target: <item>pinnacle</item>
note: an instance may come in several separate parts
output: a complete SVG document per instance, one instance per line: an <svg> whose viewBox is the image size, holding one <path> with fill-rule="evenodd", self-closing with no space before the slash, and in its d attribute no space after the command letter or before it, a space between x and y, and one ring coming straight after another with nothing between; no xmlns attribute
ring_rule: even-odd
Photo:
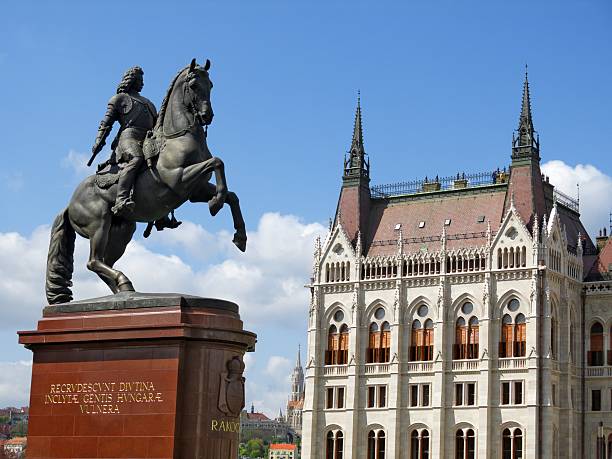
<svg viewBox="0 0 612 459"><path fill-rule="evenodd" d="M526 68L522 100L522 105L520 118L519 125L519 132L524 123L528 124L526 126L532 133L533 129L532 118L530 98L530 94L528 77L527 68Z"/></svg>
<svg viewBox="0 0 612 459"><path fill-rule="evenodd" d="M363 137L362 118L360 102L360 91L358 91L357 105L355 115L353 135L351 149L351 153L356 147L360 153L363 149Z"/></svg>

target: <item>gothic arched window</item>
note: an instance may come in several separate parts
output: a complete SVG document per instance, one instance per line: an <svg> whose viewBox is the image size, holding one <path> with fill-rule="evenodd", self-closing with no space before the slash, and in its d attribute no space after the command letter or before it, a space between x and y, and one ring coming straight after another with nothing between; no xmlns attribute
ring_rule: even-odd
<svg viewBox="0 0 612 459"><path fill-rule="evenodd" d="M391 341L390 330L390 326L388 322L384 320L385 316L385 312L384 308L380 307L375 310L373 320L370 325L369 332L368 346L366 350L366 363L385 363L390 361L390 345Z"/></svg>
<svg viewBox="0 0 612 459"><path fill-rule="evenodd" d="M556 359L557 359L557 320L554 314L551 318L551 328L550 332L551 348L551 358Z"/></svg>
<svg viewBox="0 0 612 459"><path fill-rule="evenodd" d="M327 349L325 353L325 365L339 365L348 363L349 332L347 324L341 324L339 332L336 325L332 324L328 330L328 334Z"/></svg>
<svg viewBox="0 0 612 459"><path fill-rule="evenodd" d="M455 343L453 353L453 359L478 359L479 332L479 322L476 316L470 315L473 313L474 307L472 303L468 301L463 304L459 312L460 315L457 320L455 330Z"/></svg>
<svg viewBox="0 0 612 459"><path fill-rule="evenodd" d="M383 430L371 430L368 432L367 455L367 459L385 459L385 445L385 434Z"/></svg>
<svg viewBox="0 0 612 459"><path fill-rule="evenodd" d="M523 459L523 439L522 432L520 428L515 428L513 429L507 428L503 430L502 437L502 459Z"/></svg>
<svg viewBox="0 0 612 459"><path fill-rule="evenodd" d="M475 434L473 429L470 428L466 429L461 429L457 430L455 438L455 459L475 459Z"/></svg>
<svg viewBox="0 0 612 459"><path fill-rule="evenodd" d="M604 342L603 327L600 322L596 322L591 326L590 333L590 345L589 350L587 354L587 362L589 366L603 366L603 357L604 351L603 346Z"/></svg>
<svg viewBox="0 0 612 459"><path fill-rule="evenodd" d="M430 315L429 307L425 304L421 304L416 311L416 315L420 318L416 318L412 321L411 328L411 335L409 351L409 361L428 361L433 360L434 327L432 319L427 317Z"/></svg>
<svg viewBox="0 0 612 459"><path fill-rule="evenodd" d="M515 298L509 301L504 310L505 312L502 318L499 348L499 358L516 357L524 357L526 354L526 319L523 313L519 312L520 302Z"/></svg>
<svg viewBox="0 0 612 459"><path fill-rule="evenodd" d="M339 431L329 431L326 438L326 453L325 455L326 459L343 459L343 435L342 431L338 430Z"/></svg>
<svg viewBox="0 0 612 459"><path fill-rule="evenodd" d="M418 430L413 430L411 434L410 445L410 459L430 459L430 438L429 433L427 429L424 429L419 432Z"/></svg>

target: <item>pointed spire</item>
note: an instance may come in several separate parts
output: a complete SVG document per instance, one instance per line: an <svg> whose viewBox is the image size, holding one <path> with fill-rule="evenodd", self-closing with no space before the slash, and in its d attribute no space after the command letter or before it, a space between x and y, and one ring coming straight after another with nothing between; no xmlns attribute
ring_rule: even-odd
<svg viewBox="0 0 612 459"><path fill-rule="evenodd" d="M353 178L363 176L369 178L369 162L366 162L365 155L366 156L363 139L363 132L362 117L360 99L360 91L358 91L357 104L355 114L353 133L348 159L345 159L344 176L346 178Z"/></svg>
<svg viewBox="0 0 612 459"><path fill-rule="evenodd" d="M525 77L523 89L522 104L521 113L519 121L519 134L521 134L521 129L524 125L530 133L534 133L531 109L530 95L528 77L528 68L526 64L525 71Z"/></svg>
<svg viewBox="0 0 612 459"><path fill-rule="evenodd" d="M354 124L353 135L351 147L351 153L354 150L364 151L363 142L363 132L361 111L360 100L360 91L358 91L357 105L356 110Z"/></svg>
<svg viewBox="0 0 612 459"><path fill-rule="evenodd" d="M301 347L299 343L298 346L298 351L296 361L296 368L300 368L302 367L301 362Z"/></svg>
<svg viewBox="0 0 612 459"><path fill-rule="evenodd" d="M527 64L525 70L525 78L523 88L521 111L517 132L517 136L513 134L513 150L512 159L534 158L539 160L539 139L534 128L531 107L529 83L528 79Z"/></svg>

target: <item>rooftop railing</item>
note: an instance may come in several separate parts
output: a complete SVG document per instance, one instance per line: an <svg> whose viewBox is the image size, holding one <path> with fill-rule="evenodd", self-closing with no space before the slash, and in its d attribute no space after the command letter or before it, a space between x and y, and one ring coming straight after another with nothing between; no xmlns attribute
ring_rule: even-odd
<svg viewBox="0 0 612 459"><path fill-rule="evenodd" d="M400 182L391 184L375 185L370 188L372 197L377 198L383 198L421 193L425 193L446 190L453 190L507 183L509 175L505 170L497 170L490 172L484 172L467 174L463 173L455 176L430 178L426 177L422 180L417 180L405 182Z"/></svg>
<svg viewBox="0 0 612 459"><path fill-rule="evenodd" d="M570 209L578 213L579 213L579 200L571 197L555 188L554 191L554 198L557 202Z"/></svg>

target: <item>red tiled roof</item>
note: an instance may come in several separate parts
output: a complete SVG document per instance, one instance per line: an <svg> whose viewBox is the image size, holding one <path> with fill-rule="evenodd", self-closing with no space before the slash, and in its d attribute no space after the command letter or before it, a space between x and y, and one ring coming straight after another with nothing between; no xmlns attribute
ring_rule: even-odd
<svg viewBox="0 0 612 459"><path fill-rule="evenodd" d="M608 268L612 265L612 237L609 237L605 245L602 249L594 262L589 274L587 280L600 280L605 275L612 275L612 270Z"/></svg>
<svg viewBox="0 0 612 459"><path fill-rule="evenodd" d="M495 233L500 226L503 215L506 187L501 186L493 189L473 191L472 190L445 192L428 196L401 198L393 198L389 201L383 200L373 200L369 223L369 233L366 243L366 251L369 256L397 254L397 245L390 243L385 245L371 244L376 241L386 241L397 240L399 233L395 230L396 224L402 224L403 239L420 238L437 238L441 235L445 220L450 219L452 223L445 227L447 236L466 235L471 237L447 237L447 249L482 246L486 243L487 220L491 222L491 230ZM440 249L441 244L438 240L434 242L419 241L404 243L404 252L412 252L420 250L425 244L430 251ZM425 222L425 227L419 228L419 222ZM484 222L477 221L484 216Z"/></svg>
<svg viewBox="0 0 612 459"><path fill-rule="evenodd" d="M252 413L248 412L246 415L249 420L269 421L271 420L263 413Z"/></svg>
<svg viewBox="0 0 612 459"><path fill-rule="evenodd" d="M295 450L297 445L291 444L281 443L283 444L270 444L270 447L268 447L272 450Z"/></svg>
<svg viewBox="0 0 612 459"><path fill-rule="evenodd" d="M296 401L288 401L287 406L288 408L301 409L303 408L304 400L298 400Z"/></svg>
<svg viewBox="0 0 612 459"><path fill-rule="evenodd" d="M25 437L17 437L10 439L5 442L5 445L23 445L27 444L27 438Z"/></svg>

